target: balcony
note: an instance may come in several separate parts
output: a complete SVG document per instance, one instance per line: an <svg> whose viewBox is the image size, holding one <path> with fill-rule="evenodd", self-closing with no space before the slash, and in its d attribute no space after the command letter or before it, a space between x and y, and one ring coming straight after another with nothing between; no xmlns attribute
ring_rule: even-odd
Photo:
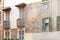
<svg viewBox="0 0 60 40"><path fill-rule="evenodd" d="M24 3L20 3L22 4L14 5L19 8L23 8L27 5Z"/></svg>
<svg viewBox="0 0 60 40"><path fill-rule="evenodd" d="M17 27L21 28L25 26L25 20L23 19L18 19L17 22Z"/></svg>
<svg viewBox="0 0 60 40"><path fill-rule="evenodd" d="M8 21L4 21L4 27L5 29L9 29L10 27L10 22Z"/></svg>

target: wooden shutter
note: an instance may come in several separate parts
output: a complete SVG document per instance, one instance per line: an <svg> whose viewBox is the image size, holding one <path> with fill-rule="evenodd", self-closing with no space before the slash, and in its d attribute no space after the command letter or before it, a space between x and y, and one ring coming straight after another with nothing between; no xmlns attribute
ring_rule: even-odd
<svg viewBox="0 0 60 40"><path fill-rule="evenodd" d="M42 18L42 31L46 31L45 30L44 18Z"/></svg>
<svg viewBox="0 0 60 40"><path fill-rule="evenodd" d="M60 31L60 16L57 16L57 31Z"/></svg>
<svg viewBox="0 0 60 40"><path fill-rule="evenodd" d="M53 30L52 25L52 19L53 18L49 17L49 31L52 31Z"/></svg>

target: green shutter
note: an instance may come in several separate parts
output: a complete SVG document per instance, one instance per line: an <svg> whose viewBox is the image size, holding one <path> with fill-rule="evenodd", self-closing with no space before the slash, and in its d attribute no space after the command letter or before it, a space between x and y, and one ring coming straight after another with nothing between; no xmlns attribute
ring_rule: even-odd
<svg viewBox="0 0 60 40"><path fill-rule="evenodd" d="M52 25L52 19L53 18L49 17L49 31L52 31L53 30Z"/></svg>
<svg viewBox="0 0 60 40"><path fill-rule="evenodd" d="M44 18L42 20L42 31L46 31L45 30Z"/></svg>
<svg viewBox="0 0 60 40"><path fill-rule="evenodd" d="M57 16L57 31L60 31L60 16Z"/></svg>

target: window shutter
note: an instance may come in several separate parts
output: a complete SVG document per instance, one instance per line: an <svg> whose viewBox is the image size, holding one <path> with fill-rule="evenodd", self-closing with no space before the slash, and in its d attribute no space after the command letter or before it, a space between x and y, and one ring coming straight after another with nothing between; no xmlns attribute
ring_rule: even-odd
<svg viewBox="0 0 60 40"><path fill-rule="evenodd" d="M60 31L60 16L57 16L57 31Z"/></svg>
<svg viewBox="0 0 60 40"><path fill-rule="evenodd" d="M49 17L49 31L52 31L53 30L52 25L52 19L53 18Z"/></svg>
<svg viewBox="0 0 60 40"><path fill-rule="evenodd" d="M44 18L42 20L42 31L46 31L45 30Z"/></svg>

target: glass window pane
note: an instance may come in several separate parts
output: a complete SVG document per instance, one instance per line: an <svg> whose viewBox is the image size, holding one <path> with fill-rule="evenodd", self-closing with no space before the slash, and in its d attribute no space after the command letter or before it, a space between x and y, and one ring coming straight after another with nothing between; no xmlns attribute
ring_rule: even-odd
<svg viewBox="0 0 60 40"><path fill-rule="evenodd" d="M24 29L22 32L22 35L24 35Z"/></svg>
<svg viewBox="0 0 60 40"><path fill-rule="evenodd" d="M49 1L47 0L41 0L44 1Z"/></svg>
<svg viewBox="0 0 60 40"><path fill-rule="evenodd" d="M47 10L48 9L48 5L46 4L42 4L42 8L43 10Z"/></svg>
<svg viewBox="0 0 60 40"><path fill-rule="evenodd" d="M29 14L31 18L34 17L34 13L35 9L34 8L30 8L30 13Z"/></svg>
<svg viewBox="0 0 60 40"><path fill-rule="evenodd" d="M25 17L24 12L24 8L21 8L20 11L19 17L22 19L24 19L24 15Z"/></svg>
<svg viewBox="0 0 60 40"><path fill-rule="evenodd" d="M44 22L45 23L49 23L49 19L45 19Z"/></svg>
<svg viewBox="0 0 60 40"><path fill-rule="evenodd" d="M6 15L6 19L8 22L10 18L10 14L8 12Z"/></svg>
<svg viewBox="0 0 60 40"><path fill-rule="evenodd" d="M22 40L24 40L24 36L22 36Z"/></svg>
<svg viewBox="0 0 60 40"><path fill-rule="evenodd" d="M9 38L9 32L5 32L5 34L6 40L10 39Z"/></svg>
<svg viewBox="0 0 60 40"><path fill-rule="evenodd" d="M49 27L48 23L45 23L45 31L49 31Z"/></svg>
<svg viewBox="0 0 60 40"><path fill-rule="evenodd" d="M45 29L45 31L49 31L49 19L47 18L48 19L44 19Z"/></svg>
<svg viewBox="0 0 60 40"><path fill-rule="evenodd" d="M23 37L19 36L19 40L23 39L21 38Z"/></svg>
<svg viewBox="0 0 60 40"><path fill-rule="evenodd" d="M19 35L21 35L21 31L19 31Z"/></svg>

